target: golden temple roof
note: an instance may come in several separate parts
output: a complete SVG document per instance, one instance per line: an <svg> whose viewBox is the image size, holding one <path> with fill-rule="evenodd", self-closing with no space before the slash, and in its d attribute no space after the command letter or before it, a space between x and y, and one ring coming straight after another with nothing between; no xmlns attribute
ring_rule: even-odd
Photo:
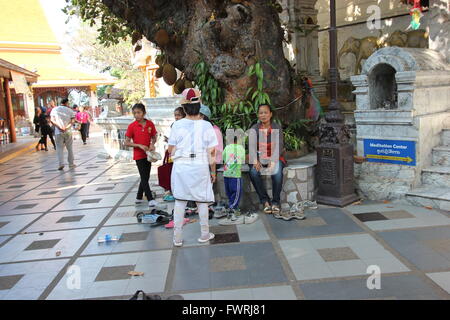
<svg viewBox="0 0 450 320"><path fill-rule="evenodd" d="M106 77L98 74L85 72L74 66L67 61L61 52L61 47L48 22L39 0L0 0L0 19L1 23L0 34L0 58L11 62L17 65L39 74L39 78L37 83L33 84L33 87L56 87L61 86L68 87L112 84L116 82L114 78L110 77Z"/></svg>

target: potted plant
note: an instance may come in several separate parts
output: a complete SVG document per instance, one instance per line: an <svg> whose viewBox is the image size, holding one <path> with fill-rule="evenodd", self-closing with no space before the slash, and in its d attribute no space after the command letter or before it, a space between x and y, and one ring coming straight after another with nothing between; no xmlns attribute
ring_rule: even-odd
<svg viewBox="0 0 450 320"><path fill-rule="evenodd" d="M290 128L287 128L287 129L283 131L284 135L284 144L286 151L286 160L298 158L307 154L308 150L307 145L303 138L297 135L294 129Z"/></svg>

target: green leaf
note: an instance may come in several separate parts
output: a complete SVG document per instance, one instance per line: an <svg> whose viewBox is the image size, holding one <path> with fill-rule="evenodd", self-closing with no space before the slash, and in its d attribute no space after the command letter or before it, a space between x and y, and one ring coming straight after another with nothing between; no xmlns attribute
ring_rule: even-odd
<svg viewBox="0 0 450 320"><path fill-rule="evenodd" d="M256 77L257 75L258 79L262 79L263 77L263 71L260 64L258 63L257 63L255 68L256 72Z"/></svg>
<svg viewBox="0 0 450 320"><path fill-rule="evenodd" d="M258 91L262 91L263 89L263 79L258 79L257 88L258 86Z"/></svg>
<svg viewBox="0 0 450 320"><path fill-rule="evenodd" d="M249 68L248 72L248 76L250 76L254 74L254 65L251 65Z"/></svg>
<svg viewBox="0 0 450 320"><path fill-rule="evenodd" d="M274 69L272 70L276 70L276 68L269 60L265 60L266 63Z"/></svg>

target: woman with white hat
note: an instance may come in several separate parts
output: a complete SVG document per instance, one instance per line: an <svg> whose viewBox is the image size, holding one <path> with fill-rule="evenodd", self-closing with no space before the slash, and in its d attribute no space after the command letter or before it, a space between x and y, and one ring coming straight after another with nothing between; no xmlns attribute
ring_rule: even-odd
<svg viewBox="0 0 450 320"><path fill-rule="evenodd" d="M185 208L189 200L196 202L198 207L201 227L201 237L197 240L201 243L205 243L214 238L214 234L209 232L208 211L208 204L214 203L214 195L212 185L216 179L215 169L216 165L215 160L215 148L218 143L214 130L211 124L201 119L199 114L200 108L200 91L191 88L183 90L183 97L181 104L186 114L186 118L176 121L173 125L168 143L169 147L168 150L172 157L174 163L171 176L172 192L175 199L174 218L174 235L173 242L175 246L183 246L182 229L184 221Z"/></svg>

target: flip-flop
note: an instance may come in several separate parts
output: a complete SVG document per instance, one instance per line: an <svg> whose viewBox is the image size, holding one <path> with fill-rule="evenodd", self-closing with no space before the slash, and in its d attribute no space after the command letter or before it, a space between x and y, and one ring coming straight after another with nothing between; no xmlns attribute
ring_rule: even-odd
<svg viewBox="0 0 450 320"><path fill-rule="evenodd" d="M264 207L263 212L264 210L264 213L268 214L272 214L273 212L272 213L272 208L269 204L269 206Z"/></svg>
<svg viewBox="0 0 450 320"><path fill-rule="evenodd" d="M167 224L165 226L166 229L174 228L174 221L172 220ZM188 218L184 218L184 224L182 225L189 223L190 221L190 219Z"/></svg>
<svg viewBox="0 0 450 320"><path fill-rule="evenodd" d="M272 205L272 213L275 214L280 214L281 211L279 206L275 205Z"/></svg>

